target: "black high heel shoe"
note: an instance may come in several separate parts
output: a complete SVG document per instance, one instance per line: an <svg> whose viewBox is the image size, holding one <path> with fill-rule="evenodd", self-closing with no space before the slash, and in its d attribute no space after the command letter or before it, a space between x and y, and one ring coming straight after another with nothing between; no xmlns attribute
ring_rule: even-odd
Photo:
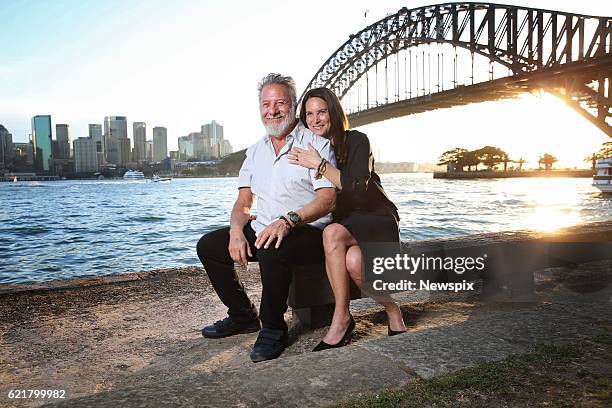
<svg viewBox="0 0 612 408"><path fill-rule="evenodd" d="M341 347L347 344L350 337L355 328L355 321L352 315L350 315L350 321L349 325L342 338L338 343L332 345L322 341L312 350L314 352Z"/></svg>
<svg viewBox="0 0 612 408"><path fill-rule="evenodd" d="M390 325L388 325L388 335L389 337L394 336L408 332L406 331L408 330L395 331L390 329Z"/></svg>

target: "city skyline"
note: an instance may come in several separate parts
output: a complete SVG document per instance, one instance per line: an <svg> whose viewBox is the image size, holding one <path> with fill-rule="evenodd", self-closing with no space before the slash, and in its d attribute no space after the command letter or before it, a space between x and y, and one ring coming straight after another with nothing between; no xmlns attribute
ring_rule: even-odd
<svg viewBox="0 0 612 408"><path fill-rule="evenodd" d="M126 116L105 116L103 124L88 124L88 136L72 139L70 125L63 123L53 123L51 115L36 115L31 118L31 136L28 143L14 142L12 132L0 123L0 171L10 168L20 168L22 172L33 172L44 177L49 176L64 176L68 174L91 174L111 168L136 168L161 164L163 169L172 169L175 162L186 161L205 161L218 160L233 152L231 144L224 136L223 127L214 120L209 123L201 125L201 132L192 133L179 139L197 135L201 137L199 151L183 152L168 150L167 128L156 126L152 128L152 140L147 139L146 122L132 122L132 138L128 137L128 121Z"/></svg>
<svg viewBox="0 0 612 408"><path fill-rule="evenodd" d="M58 1L48 4L7 3L0 5L0 11L11 16L0 37L7 46L0 72L6 79L0 86L0 120L13 135L14 142L26 142L29 134L29 118L40 112L49 113L60 123L70 124L72 139L88 135L88 123L100 123L104 112L121 114L152 126L160 123L168 129L168 150L178 150L178 137L187 135L212 118L224 124L226 133L231 136L236 150L243 149L264 135L257 107L256 83L268 72L277 71L294 76L300 93L327 57L353 33L404 6L411 8L434 3L430 1L383 1L375 5L368 1L345 3L313 2L308 8L291 2L279 10L266 2L235 7L207 2L177 1L171 5L162 1L94 2ZM475 148L488 144L500 146L514 156L526 156L519 148L527 143L531 149L531 162L547 150L560 149L556 154L563 165L579 165L583 156L596 149L606 137L574 111L548 95L527 95L517 100L490 102L429 112L366 126L359 128L369 135L377 159L384 161L433 161L449 147ZM516 0L513 4L609 16L611 7L604 1L593 1L568 5L550 0ZM294 35L270 34L270 28L294 24L296 14L301 20L316 22L317 29L300 30ZM88 22L105 15L105 29L91 27ZM566 142L560 147L556 141L560 136ZM23 30L33 24L37 30ZM205 17L207 24L198 24ZM580 138L569 137L580 133Z"/></svg>

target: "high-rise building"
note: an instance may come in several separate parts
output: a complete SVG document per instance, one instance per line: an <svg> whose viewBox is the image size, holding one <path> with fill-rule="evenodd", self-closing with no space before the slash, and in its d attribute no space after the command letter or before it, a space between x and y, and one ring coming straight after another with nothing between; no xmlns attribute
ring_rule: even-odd
<svg viewBox="0 0 612 408"><path fill-rule="evenodd" d="M211 158L216 159L221 158L221 152L222 142L224 139L223 131L223 127L214 120L209 123L201 126L201 131L204 135L205 139L207 139L207 143L210 147L210 154Z"/></svg>
<svg viewBox="0 0 612 408"><path fill-rule="evenodd" d="M118 147L118 155L119 159L116 164L122 166L127 164L131 162L131 142L129 138L121 138L116 140Z"/></svg>
<svg viewBox="0 0 612 408"><path fill-rule="evenodd" d="M133 125L134 154L133 161L137 162L146 161L146 146L145 148L146 140L146 122L134 122Z"/></svg>
<svg viewBox="0 0 612 408"><path fill-rule="evenodd" d="M221 157L223 157L233 153L233 148L229 140L224 140L222 141L221 152Z"/></svg>
<svg viewBox="0 0 612 408"><path fill-rule="evenodd" d="M66 159L66 160L71 158L70 137L70 130L68 124L56 124L56 138L58 146L58 159Z"/></svg>
<svg viewBox="0 0 612 408"><path fill-rule="evenodd" d="M203 134L199 132L193 132L186 136L179 137L178 141L179 147L179 156L181 160L193 159L200 160L206 160L210 159L210 151L206 142L206 140Z"/></svg>
<svg viewBox="0 0 612 408"><path fill-rule="evenodd" d="M151 162L153 161L153 141L151 140L147 140L146 143L145 147L146 155L146 161Z"/></svg>
<svg viewBox="0 0 612 408"><path fill-rule="evenodd" d="M189 135L183 136L178 138L179 158L181 160L187 160L193 157L194 150L193 141L191 137Z"/></svg>
<svg viewBox="0 0 612 408"><path fill-rule="evenodd" d="M91 138L79 138L73 141L73 152L75 173L87 173L96 172L98 168L96 145L95 141Z"/></svg>
<svg viewBox="0 0 612 408"><path fill-rule="evenodd" d="M100 124L89 124L88 127L88 134L89 138L93 139L96 144L97 150L99 152L104 152L104 140L102 130L102 125Z"/></svg>
<svg viewBox="0 0 612 408"><path fill-rule="evenodd" d="M52 138L51 115L36 115L31 119L32 131L32 138L35 168L37 171L50 172L50 162L53 158L52 151Z"/></svg>
<svg viewBox="0 0 612 408"><path fill-rule="evenodd" d="M116 164L121 164L120 162L123 156L122 152L120 150L119 139L124 139L128 138L127 133L127 118L123 116L107 116L104 120L104 143L106 160L111 163Z"/></svg>
<svg viewBox="0 0 612 408"><path fill-rule="evenodd" d="M153 162L160 162L168 156L167 149L167 129L164 127L153 127Z"/></svg>
<svg viewBox="0 0 612 408"><path fill-rule="evenodd" d="M25 143L13 143L13 149L15 156L19 156L25 158L25 163L29 165L33 165L34 163L33 146L31 142Z"/></svg>
<svg viewBox="0 0 612 408"><path fill-rule="evenodd" d="M13 151L12 134L0 123L0 170L8 167L12 160L13 155Z"/></svg>
<svg viewBox="0 0 612 408"><path fill-rule="evenodd" d="M89 131L88 136L94 141L96 147L98 167L100 167L104 164L105 160L105 150L104 139L102 129L102 124L88 124Z"/></svg>

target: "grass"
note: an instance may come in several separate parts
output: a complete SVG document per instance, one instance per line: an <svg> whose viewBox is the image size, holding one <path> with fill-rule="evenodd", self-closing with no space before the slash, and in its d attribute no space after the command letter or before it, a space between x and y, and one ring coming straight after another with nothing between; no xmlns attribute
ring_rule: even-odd
<svg viewBox="0 0 612 408"><path fill-rule="evenodd" d="M502 361L486 363L453 373L425 380L421 378L401 389L388 391L373 395L363 395L336 406L340 408L353 407L488 407L513 407L517 406L536 407L612 407L612 333L594 338L586 339L574 344L560 346L548 345L538 345L527 354L508 357Z"/></svg>

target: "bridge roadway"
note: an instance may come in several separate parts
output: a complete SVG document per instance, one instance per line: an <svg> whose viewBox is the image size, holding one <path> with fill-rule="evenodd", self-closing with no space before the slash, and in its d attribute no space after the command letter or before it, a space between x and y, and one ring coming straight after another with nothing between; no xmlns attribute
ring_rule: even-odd
<svg viewBox="0 0 612 408"><path fill-rule="evenodd" d="M351 126L356 127L386 120L433 110L447 108L481 102L516 98L527 92L560 86L567 75L578 75L584 78L595 78L602 67L612 66L612 54L601 58L595 59L587 63L579 62L561 65L557 67L521 74L466 86L460 86L456 88L383 105L347 115ZM584 117L599 127L600 125L596 118L582 110L577 110Z"/></svg>

